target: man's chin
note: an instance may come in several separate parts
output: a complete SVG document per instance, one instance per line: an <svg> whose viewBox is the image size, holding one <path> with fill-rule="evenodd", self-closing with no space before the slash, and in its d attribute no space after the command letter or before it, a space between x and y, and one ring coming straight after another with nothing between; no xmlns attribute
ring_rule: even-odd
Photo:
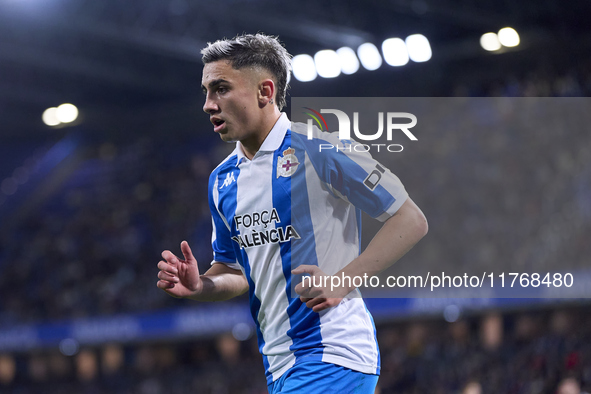
<svg viewBox="0 0 591 394"><path fill-rule="evenodd" d="M234 142L236 142L237 141L228 134L229 133L225 133L223 134L219 134L220 137L222 141L229 143Z"/></svg>

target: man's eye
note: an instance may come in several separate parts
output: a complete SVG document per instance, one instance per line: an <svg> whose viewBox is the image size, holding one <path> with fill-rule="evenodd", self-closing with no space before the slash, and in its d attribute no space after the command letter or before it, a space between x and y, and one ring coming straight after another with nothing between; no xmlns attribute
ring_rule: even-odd
<svg viewBox="0 0 591 394"><path fill-rule="evenodd" d="M219 87L218 90L219 93L223 93L222 94L227 92L228 90L227 88L223 87Z"/></svg>

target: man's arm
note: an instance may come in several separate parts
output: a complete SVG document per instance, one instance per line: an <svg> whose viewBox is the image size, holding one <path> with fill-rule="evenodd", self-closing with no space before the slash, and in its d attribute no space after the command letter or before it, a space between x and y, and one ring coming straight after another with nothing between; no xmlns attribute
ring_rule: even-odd
<svg viewBox="0 0 591 394"><path fill-rule="evenodd" d="M394 215L387 220L372 240L364 252L334 275L340 277L344 275L350 277L358 276L363 277L365 274L369 276L376 275L392 265L411 249L417 242L425 236L428 230L427 220L421 210L409 197ZM307 306L318 312L324 309L337 305L344 296L355 288L342 287L334 294L319 293L317 288L315 293L303 293L312 297L301 297L302 301L307 303ZM295 274L308 273L313 275L318 274L319 268L314 266L300 266L291 272ZM302 294L302 287L301 283L296 288L297 294Z"/></svg>
<svg viewBox="0 0 591 394"><path fill-rule="evenodd" d="M233 269L222 263L215 263L204 275L200 275L203 286L200 294L188 298L200 301L224 301L243 294L249 289L249 284L241 271Z"/></svg>
<svg viewBox="0 0 591 394"><path fill-rule="evenodd" d="M382 227L374 237L364 252L339 272L337 273L341 276L341 272L352 277L359 275L376 275L392 265L408 252L417 243L428 233L428 226L426 218L420 209L409 197L394 215L387 220Z"/></svg>
<svg viewBox="0 0 591 394"><path fill-rule="evenodd" d="M188 298L199 301L223 301L241 295L248 290L248 283L241 271L233 269L221 263L215 264L204 274L200 276L197 262L187 242L183 241L180 246L185 259L179 259L171 252L167 250L162 253L163 261L158 262L159 273L157 286L165 291L171 296L179 298Z"/></svg>

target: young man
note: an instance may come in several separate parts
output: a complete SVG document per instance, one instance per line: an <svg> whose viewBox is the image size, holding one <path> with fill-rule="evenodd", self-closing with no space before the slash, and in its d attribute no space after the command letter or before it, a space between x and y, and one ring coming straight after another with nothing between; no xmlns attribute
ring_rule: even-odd
<svg viewBox="0 0 591 394"><path fill-rule="evenodd" d="M206 96L203 110L209 114L214 130L224 142L236 142L236 149L211 174L209 185L209 200L213 223L212 245L215 254L211 268L201 276L187 241L180 243L184 261L167 250L162 253L158 286L172 296L204 301L226 300L249 291L251 311L256 324L259 343L270 393L348 393L374 393L380 368L379 354L373 321L357 289L350 287L342 287L332 291L324 287L302 286L300 274L320 278L327 274L354 276L375 275L394 263L416 244L427 232L426 218L410 199L397 177L374 161L368 153L348 152L318 152L318 143L340 144L336 134L322 133L316 129L314 139L308 139L305 125L291 123L280 111L284 107L290 64L290 55L274 37L259 34L240 36L210 44L202 51L204 65L202 87ZM360 208L385 223L363 254L359 254L360 228ZM364 181L377 165L382 174L378 185L366 186Z"/></svg>

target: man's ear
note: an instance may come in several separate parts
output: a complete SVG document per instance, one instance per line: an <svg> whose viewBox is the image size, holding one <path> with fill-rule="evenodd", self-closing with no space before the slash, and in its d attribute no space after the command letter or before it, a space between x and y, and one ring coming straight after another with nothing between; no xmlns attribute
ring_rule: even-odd
<svg viewBox="0 0 591 394"><path fill-rule="evenodd" d="M260 83L259 88L259 103L262 107L268 104L272 101L274 102L275 91L275 87L274 82L270 79L265 79Z"/></svg>

